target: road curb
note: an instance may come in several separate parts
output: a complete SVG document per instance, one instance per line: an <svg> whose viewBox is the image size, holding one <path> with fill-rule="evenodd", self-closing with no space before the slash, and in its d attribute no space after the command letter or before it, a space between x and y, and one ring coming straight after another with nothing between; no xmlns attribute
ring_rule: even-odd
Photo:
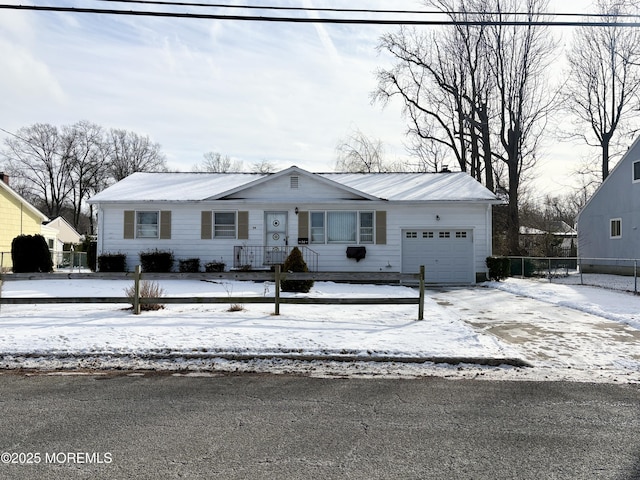
<svg viewBox="0 0 640 480"><path fill-rule="evenodd" d="M338 362L353 363L360 362L422 364L426 363L458 365L467 364L495 367L501 366L522 367L532 367L531 363L519 358L502 358L442 356L406 356L384 355L342 354L329 353L325 355L287 352L254 352L250 353L210 351L211 352L153 352L137 353L133 352L121 353L79 353L75 354L58 352L48 353L23 352L7 353L0 355L0 369L8 370L21 369L20 364L25 360L49 362L72 362L77 361L86 370L88 362L93 364L100 370L99 364L115 360L150 361L176 362L181 361L212 361L219 360L243 362L256 361L267 361Z"/></svg>

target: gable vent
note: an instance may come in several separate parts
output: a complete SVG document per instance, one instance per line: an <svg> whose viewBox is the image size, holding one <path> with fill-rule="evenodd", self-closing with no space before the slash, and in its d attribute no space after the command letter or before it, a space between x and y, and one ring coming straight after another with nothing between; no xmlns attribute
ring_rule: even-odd
<svg viewBox="0 0 640 480"><path fill-rule="evenodd" d="M291 176L290 179L290 188L293 189L298 189L299 187L299 177L297 176Z"/></svg>

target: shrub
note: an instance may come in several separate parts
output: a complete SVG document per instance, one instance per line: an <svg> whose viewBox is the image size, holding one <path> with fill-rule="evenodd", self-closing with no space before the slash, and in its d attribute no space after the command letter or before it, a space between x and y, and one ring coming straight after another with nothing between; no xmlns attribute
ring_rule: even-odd
<svg viewBox="0 0 640 480"><path fill-rule="evenodd" d="M213 261L215 262L210 262L205 264L205 271L210 273L213 272L224 272L225 268L225 263L220 261L221 262Z"/></svg>
<svg viewBox="0 0 640 480"><path fill-rule="evenodd" d="M96 271L97 249L97 242L93 241L86 237L81 246L80 251L86 252L87 256L87 265L92 271Z"/></svg>
<svg viewBox="0 0 640 480"><path fill-rule="evenodd" d="M308 268L306 263L303 258L301 251L296 247L294 247L284 263L283 268L284 272L308 272ZM309 292L313 285L313 280L286 280L286 273L285 275L285 279L281 281L281 287L282 291L295 292L300 292L305 293Z"/></svg>
<svg viewBox="0 0 640 480"><path fill-rule="evenodd" d="M173 269L174 259L173 252L169 251L160 251L156 249L151 251L144 252L140 252L140 259L143 272L157 272L164 273L169 272Z"/></svg>
<svg viewBox="0 0 640 480"><path fill-rule="evenodd" d="M140 290L139 294L140 298L158 298L164 296L164 291L157 282L149 281L140 281ZM164 305L160 304L144 304L140 303L140 309L143 311L156 311L164 308ZM131 299L132 305L135 294L135 286L129 286L125 291L125 295Z"/></svg>
<svg viewBox="0 0 640 480"><path fill-rule="evenodd" d="M121 253L106 253L108 254L103 254L98 257L98 270L101 272L122 272L126 271L126 255Z"/></svg>
<svg viewBox="0 0 640 480"><path fill-rule="evenodd" d="M487 257L486 264L489 270L489 279L492 280L499 281L509 277L510 273L510 259L506 257Z"/></svg>
<svg viewBox="0 0 640 480"><path fill-rule="evenodd" d="M192 259L179 260L179 272L184 273L195 273L200 271L200 258L190 258Z"/></svg>
<svg viewBox="0 0 640 480"><path fill-rule="evenodd" d="M41 235L19 235L12 240L11 251L14 273L50 272L54 269L50 251L45 238Z"/></svg>

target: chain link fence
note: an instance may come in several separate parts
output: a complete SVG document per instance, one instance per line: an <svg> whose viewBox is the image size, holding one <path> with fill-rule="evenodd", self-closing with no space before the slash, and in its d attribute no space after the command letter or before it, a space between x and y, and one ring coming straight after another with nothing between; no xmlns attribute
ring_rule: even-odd
<svg viewBox="0 0 640 480"><path fill-rule="evenodd" d="M61 252L51 252L54 267L54 271L78 271L89 270L86 252L63 251ZM12 261L11 252L0 252L0 273L7 273L11 271L12 267Z"/></svg>
<svg viewBox="0 0 640 480"><path fill-rule="evenodd" d="M551 282L573 284L591 285L619 290L631 291L638 295L639 288L638 279L640 259L605 258L565 257L520 257L510 256L510 276L524 278L529 277L546 278Z"/></svg>

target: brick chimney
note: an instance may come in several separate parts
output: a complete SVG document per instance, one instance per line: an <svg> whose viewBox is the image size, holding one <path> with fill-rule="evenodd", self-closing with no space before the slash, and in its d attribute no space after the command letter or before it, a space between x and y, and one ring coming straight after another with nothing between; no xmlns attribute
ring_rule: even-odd
<svg viewBox="0 0 640 480"><path fill-rule="evenodd" d="M5 174L4 172L0 172L0 181L2 181L8 185L9 185L9 175Z"/></svg>

